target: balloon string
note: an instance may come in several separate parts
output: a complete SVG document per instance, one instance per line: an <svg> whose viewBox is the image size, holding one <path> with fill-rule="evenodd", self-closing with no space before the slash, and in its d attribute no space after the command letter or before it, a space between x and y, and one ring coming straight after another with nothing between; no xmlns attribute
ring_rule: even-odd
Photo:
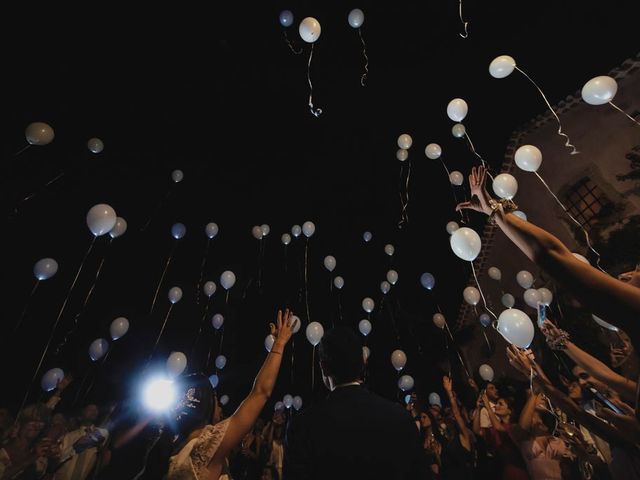
<svg viewBox="0 0 640 480"><path fill-rule="evenodd" d="M47 182L39 191L33 192L24 197L23 199L18 202L13 211L12 216L18 215L18 211L22 204L30 200L36 196L48 187L64 176L66 172L61 172L56 176L52 179Z"/></svg>
<svg viewBox="0 0 640 480"><path fill-rule="evenodd" d="M402 164L399 172L398 183L398 194L400 199L401 211L401 215L400 220L398 223L398 228L402 228L404 221L404 211L405 201L403 196L402 185L403 171L404 173L405 168L404 164Z"/></svg>
<svg viewBox="0 0 640 480"><path fill-rule="evenodd" d="M314 44L312 43L309 57L308 62L307 72L307 76L309 87L309 100L308 105L312 114L317 117L322 114L322 108L315 108L313 104L313 88L311 80L310 71L312 58L313 56Z"/></svg>
<svg viewBox="0 0 640 480"><path fill-rule="evenodd" d="M339 291L337 294L338 304L338 310L340 323L342 323L343 319L342 315L341 298Z"/></svg>
<svg viewBox="0 0 640 480"><path fill-rule="evenodd" d="M199 306L200 302L200 297L202 288L202 284L204 276L204 270L206 263L208 255L211 239L207 238L205 250L201 264L200 271L200 275L196 290L196 302Z"/></svg>
<svg viewBox="0 0 640 480"><path fill-rule="evenodd" d="M292 52L297 55L301 54L303 51L302 47L298 50L295 49L292 42L289 39L286 30L283 30L283 34L285 41Z"/></svg>
<svg viewBox="0 0 640 480"><path fill-rule="evenodd" d="M497 320L497 316L495 314L487 305L487 303L483 292L477 277L475 269L473 262L470 262L472 270L476 285L477 286L481 296L485 310L486 310L493 316L495 320Z"/></svg>
<svg viewBox="0 0 640 480"><path fill-rule="evenodd" d="M162 326L155 343L151 353L147 362L147 365L155 353L157 347L165 329L167 323L174 304L170 302L170 305L164 320Z"/></svg>
<svg viewBox="0 0 640 480"><path fill-rule="evenodd" d="M19 150L14 154L13 153L12 158L14 158L18 156L31 147L31 144L28 143L27 145Z"/></svg>
<svg viewBox="0 0 640 480"><path fill-rule="evenodd" d="M72 407L75 407L79 398L83 388L86 381L90 375L92 370L93 370L93 364L90 369L87 371L82 380L72 403Z"/></svg>
<svg viewBox="0 0 640 480"><path fill-rule="evenodd" d="M366 44L362 35L361 28L358 28L358 31L363 48L363 55L365 60L364 71L363 75L361 77L361 86L365 87L365 82L367 81L368 77L368 66L369 62L368 57L366 51Z"/></svg>
<svg viewBox="0 0 640 480"><path fill-rule="evenodd" d="M463 25L464 29L464 33L459 33L460 37L464 38L465 40L468 36L468 22L463 19L463 5L462 0L459 0L459 16L460 20Z"/></svg>
<svg viewBox="0 0 640 480"><path fill-rule="evenodd" d="M152 314L157 300L158 294L165 276L169 266L172 260L175 250L177 246L177 242L175 242L166 261L160 280L157 285L151 307L149 313L150 316Z"/></svg>
<svg viewBox="0 0 640 480"><path fill-rule="evenodd" d="M258 290L260 293L261 289L261 285L262 267L262 246L263 238L262 236L258 242L258 263L257 282Z"/></svg>
<svg viewBox="0 0 640 480"><path fill-rule="evenodd" d="M223 346L224 334L225 329L224 324L221 329L221 335L218 352L218 355L221 355L223 350Z"/></svg>
<svg viewBox="0 0 640 480"><path fill-rule="evenodd" d="M612 102L608 102L609 104L617 110L622 113L633 122L638 125L640 125L640 123L633 117L625 112Z"/></svg>
<svg viewBox="0 0 640 480"><path fill-rule="evenodd" d="M521 73L534 85L541 95L546 104L558 123L558 129L557 134L565 138L566 140L564 146L573 150L569 153L572 155L578 154L579 152L574 145L570 143L570 138L566 134L562 132L562 128L560 120L558 116L547 99L545 95L539 86L522 70L518 66L514 66L515 69Z"/></svg>
<svg viewBox="0 0 640 480"><path fill-rule="evenodd" d="M308 323L311 323L310 314L309 302L308 297L308 248L309 238L307 236L305 246L305 258L304 271L305 293L305 299L307 318Z"/></svg>
<svg viewBox="0 0 640 480"><path fill-rule="evenodd" d="M316 347L314 344L312 351L312 371L311 388L312 398L313 396L314 389L315 383L315 353Z"/></svg>
<svg viewBox="0 0 640 480"><path fill-rule="evenodd" d="M40 280L36 280L36 281L29 295L25 306L20 316L18 321L13 330L14 335L15 334L21 325L25 317L31 300L40 283Z"/></svg>
<svg viewBox="0 0 640 480"><path fill-rule="evenodd" d="M597 258L596 263L597 268L603 272L607 273L600 265L601 258L599 252L594 249L591 244L589 235L587 231L584 227L568 210L560 200L554 193L546 182L536 171L534 173L549 192L558 204L564 211L567 215L582 231L585 237L585 239L590 250L595 254Z"/></svg>
<svg viewBox="0 0 640 480"><path fill-rule="evenodd" d="M491 352L491 346L485 331L484 329L484 327L482 331L486 342L487 343L488 351Z"/></svg>
<svg viewBox="0 0 640 480"><path fill-rule="evenodd" d="M399 331L393 314L393 306L390 302L389 305L389 310L388 308L390 320L396 335L397 345L400 347L402 347ZM369 316L368 314L368 318L370 318Z"/></svg>
<svg viewBox="0 0 640 480"><path fill-rule="evenodd" d="M445 319L445 327L448 333L451 340L451 342L461 364L468 378L472 378L471 377L458 349L454 339L448 325L448 323Z"/></svg>
<svg viewBox="0 0 640 480"><path fill-rule="evenodd" d="M23 409L29 394L34 384L40 369L48 351L54 335L63 313L83 267L95 243L97 237L94 236L80 264L70 288L60 309L51 331L50 335L34 373L29 386L22 401L21 405L16 416L16 420L18 418Z"/></svg>
<svg viewBox="0 0 640 480"><path fill-rule="evenodd" d="M225 305L228 305L229 301L229 290L226 290L225 303Z"/></svg>
<svg viewBox="0 0 640 480"><path fill-rule="evenodd" d="M290 382L293 387L294 381L294 370L295 362L294 364L295 356L295 340L296 339L292 338L291 349L291 362L290 360L291 366L290 370L291 380Z"/></svg>
<svg viewBox="0 0 640 480"><path fill-rule="evenodd" d="M101 360L97 367L93 370L93 374L89 386L83 396L82 403L84 403L84 401L87 397L91 391L95 383L96 378L98 373L106 362L112 349L110 348ZM75 405L75 399L74 402Z"/></svg>
<svg viewBox="0 0 640 480"><path fill-rule="evenodd" d="M149 226L152 221L158 213L171 194L172 190L170 185L165 194L157 204L148 219L140 230L140 232L144 232Z"/></svg>
<svg viewBox="0 0 640 480"><path fill-rule="evenodd" d="M449 367L448 372L448 377L452 379L452 366L450 356L449 341L447 335L443 333L443 337L445 345L447 359Z"/></svg>
<svg viewBox="0 0 640 480"><path fill-rule="evenodd" d="M449 183L452 193L454 200L455 205L458 205L458 201L454 186L451 182L450 172L446 165L440 156L440 160L443 167L446 173L448 183ZM465 218L462 212L462 208L459 211L461 222L466 223Z"/></svg>
<svg viewBox="0 0 640 480"><path fill-rule="evenodd" d="M409 159L408 162L407 175L405 185L405 201L402 212L403 220L403 226L407 224L409 220L407 210L409 202L409 186L411 170L411 159Z"/></svg>
<svg viewBox="0 0 640 480"><path fill-rule="evenodd" d="M287 251L287 245L284 245L284 271L285 275L287 274L288 270Z"/></svg>
<svg viewBox="0 0 640 480"><path fill-rule="evenodd" d="M468 143L470 149L473 154L481 161L482 165L482 166L486 168L486 164L485 161L481 155L477 152L473 143L469 135L467 130L465 128L465 132L464 136ZM493 178L489 172L487 171L488 174L493 181Z"/></svg>
<svg viewBox="0 0 640 480"><path fill-rule="evenodd" d="M198 331L194 339L191 350L191 358L195 358L196 354L196 347L201 336L202 330L208 316L209 309L210 305L210 301L207 301L200 323Z"/></svg>

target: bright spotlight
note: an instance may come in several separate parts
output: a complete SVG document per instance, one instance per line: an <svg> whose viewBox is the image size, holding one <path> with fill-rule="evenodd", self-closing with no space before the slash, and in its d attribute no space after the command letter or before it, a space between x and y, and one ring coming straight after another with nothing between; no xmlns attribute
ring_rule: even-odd
<svg viewBox="0 0 640 480"><path fill-rule="evenodd" d="M145 406L149 409L156 412L161 412L166 410L170 407L175 404L176 398L176 393L174 384L171 380L164 378L151 378L145 385L143 389L143 401Z"/></svg>

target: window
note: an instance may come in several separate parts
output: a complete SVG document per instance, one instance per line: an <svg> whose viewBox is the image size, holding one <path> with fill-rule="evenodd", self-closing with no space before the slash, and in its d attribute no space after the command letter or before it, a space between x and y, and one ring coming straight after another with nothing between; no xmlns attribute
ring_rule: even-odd
<svg viewBox="0 0 640 480"><path fill-rule="evenodd" d="M570 213L585 227L590 227L603 208L610 203L598 186L588 177L584 177L571 188L567 195L567 207Z"/></svg>

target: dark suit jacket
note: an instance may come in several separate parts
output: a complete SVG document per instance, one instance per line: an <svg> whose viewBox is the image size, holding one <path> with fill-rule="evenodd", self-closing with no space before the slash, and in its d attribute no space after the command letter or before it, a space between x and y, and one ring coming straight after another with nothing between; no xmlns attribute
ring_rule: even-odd
<svg viewBox="0 0 640 480"><path fill-rule="evenodd" d="M284 480L329 479L369 479L398 480L423 478L420 463L422 452L417 428L409 413L399 405L372 393L359 385L340 387L330 393L327 399L315 405L292 419L287 432L285 448Z"/></svg>

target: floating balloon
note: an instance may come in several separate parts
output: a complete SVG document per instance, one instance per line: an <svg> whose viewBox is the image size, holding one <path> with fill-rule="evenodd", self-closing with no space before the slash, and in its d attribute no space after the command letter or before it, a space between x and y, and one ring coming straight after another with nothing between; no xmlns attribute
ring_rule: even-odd
<svg viewBox="0 0 640 480"><path fill-rule="evenodd" d="M336 265L336 258L330 255L324 258L324 267L330 272L331 272L335 269Z"/></svg>
<svg viewBox="0 0 640 480"><path fill-rule="evenodd" d="M213 389L216 389L219 383L219 377L215 374L213 374L209 376L209 381Z"/></svg>
<svg viewBox="0 0 640 480"><path fill-rule="evenodd" d="M451 221L446 224L446 229L447 233L452 234L457 230L459 229L459 227L458 223L454 221Z"/></svg>
<svg viewBox="0 0 640 480"><path fill-rule="evenodd" d="M315 347L321 340L324 334L324 330L322 325L318 322L310 322L306 329L306 336L309 342Z"/></svg>
<svg viewBox="0 0 640 480"><path fill-rule="evenodd" d="M533 288L528 288L530 289L525 290L523 298L526 304L532 308L537 309L538 303L542 301L542 297L539 291Z"/></svg>
<svg viewBox="0 0 640 480"><path fill-rule="evenodd" d="M437 393L433 392L431 393L430 393L428 397L428 401L429 405L436 405L442 407L441 400L440 396Z"/></svg>
<svg viewBox="0 0 640 480"><path fill-rule="evenodd" d="M425 151L425 155L430 159L437 159L441 157L442 151L441 146L435 143L431 143L426 146Z"/></svg>
<svg viewBox="0 0 640 480"><path fill-rule="evenodd" d="M213 222L209 222L205 227L205 232L206 236L210 239L213 239L218 234L219 230L218 225Z"/></svg>
<svg viewBox="0 0 640 480"><path fill-rule="evenodd" d="M293 398L293 408L297 411L298 411L302 408L303 402L302 398L300 396L296 396L294 397Z"/></svg>
<svg viewBox="0 0 640 480"><path fill-rule="evenodd" d="M433 323L439 328L442 329L446 326L446 321L444 315L440 313L435 313L432 318Z"/></svg>
<svg viewBox="0 0 640 480"><path fill-rule="evenodd" d="M392 351L391 358L391 362L393 366L397 371L401 371L404 367L406 365L407 359L405 352L399 349Z"/></svg>
<svg viewBox="0 0 640 480"><path fill-rule="evenodd" d="M41 386L44 391L48 392L52 391L57 388L58 383L64 378L64 373L62 369L58 368L54 368L47 371L43 376L41 380Z"/></svg>
<svg viewBox="0 0 640 480"><path fill-rule="evenodd" d="M58 269L58 265L57 261L51 258L43 258L38 261L34 264L33 271L35 278L40 281L46 280L52 277L57 273Z"/></svg>
<svg viewBox="0 0 640 480"><path fill-rule="evenodd" d="M294 225L291 230L292 235L296 238L302 233L302 228L298 225Z"/></svg>
<svg viewBox="0 0 640 480"><path fill-rule="evenodd" d="M106 340L102 338L98 338L91 343L88 350L90 358L94 361L98 360L104 356L108 350L110 344Z"/></svg>
<svg viewBox="0 0 640 480"><path fill-rule="evenodd" d="M226 291L233 287L236 281L236 277L234 273L231 271L224 271L221 275L220 279L220 283Z"/></svg>
<svg viewBox="0 0 640 480"><path fill-rule="evenodd" d="M372 233L368 231L365 231L363 234L363 239L366 243L367 242L371 241L372 237Z"/></svg>
<svg viewBox="0 0 640 480"><path fill-rule="evenodd" d="M224 323L224 318L222 314L218 313L214 314L211 320L212 325L215 330L219 330L223 325Z"/></svg>
<svg viewBox="0 0 640 480"><path fill-rule="evenodd" d="M408 156L408 151L404 149L398 149L396 153L396 157L399 161L403 162L407 160Z"/></svg>
<svg viewBox="0 0 640 480"><path fill-rule="evenodd" d="M88 211L86 218L87 226L94 236L100 236L105 234L112 230L116 222L116 214L113 208L107 204L97 204Z"/></svg>
<svg viewBox="0 0 640 480"><path fill-rule="evenodd" d="M403 375L399 378L398 383L398 388L404 392L405 392L412 389L414 385L414 378L408 375Z"/></svg>
<svg viewBox="0 0 640 480"><path fill-rule="evenodd" d="M284 245L289 245L291 241L291 237L288 233L284 233L281 237L281 240Z"/></svg>
<svg viewBox="0 0 640 480"><path fill-rule="evenodd" d="M491 366L487 365L488 364L484 364L479 367L479 373L482 379L488 382L492 382L494 378L494 372Z"/></svg>
<svg viewBox="0 0 640 480"><path fill-rule="evenodd" d="M501 280L501 270L496 267L490 267L488 270L488 274L490 278L494 280L499 281Z"/></svg>
<svg viewBox="0 0 640 480"><path fill-rule="evenodd" d="M360 28L364 21L364 14L362 10L356 8L350 11L348 15L348 21L349 25L353 28Z"/></svg>
<svg viewBox="0 0 640 480"><path fill-rule="evenodd" d="M101 139L97 138L92 138L87 142L87 146L90 151L95 154L98 154L102 152L104 148L104 145Z"/></svg>
<svg viewBox="0 0 640 480"><path fill-rule="evenodd" d="M125 219L117 216L116 221L114 227L109 231L109 235L114 239L119 237L121 236L126 232L127 228L127 223Z"/></svg>
<svg viewBox="0 0 640 480"><path fill-rule="evenodd" d="M447 107L447 114L450 119L456 122L461 122L466 116L468 112L468 106L465 100L459 98L455 98L450 101Z"/></svg>
<svg viewBox="0 0 640 480"><path fill-rule="evenodd" d="M370 355L370 350L367 346L363 346L362 348L363 356L363 361L366 363Z"/></svg>
<svg viewBox="0 0 640 480"><path fill-rule="evenodd" d="M361 334L366 337L371 332L372 328L372 326L369 320L365 319L364 319L359 322L359 323L358 327Z"/></svg>
<svg viewBox="0 0 640 480"><path fill-rule="evenodd" d="M218 355L215 360L215 365L217 369L221 370L226 366L227 360L225 356L223 355Z"/></svg>
<svg viewBox="0 0 640 480"><path fill-rule="evenodd" d="M374 300L368 297L367 297L362 300L362 307L365 312L370 313L372 312L375 306Z"/></svg>
<svg viewBox="0 0 640 480"><path fill-rule="evenodd" d="M290 394L286 394L283 398L283 402L284 406L288 409L292 407L293 403L293 398Z"/></svg>
<svg viewBox="0 0 640 480"><path fill-rule="evenodd" d="M279 15L279 23L284 27L289 27L293 24L294 18L294 17L293 13L289 10L283 10Z"/></svg>
<svg viewBox="0 0 640 480"><path fill-rule="evenodd" d="M518 184L516 179L511 174L503 173L498 175L494 178L492 186L495 194L504 199L513 199L517 192L518 188Z"/></svg>
<svg viewBox="0 0 640 480"><path fill-rule="evenodd" d="M504 78L511 74L516 67L516 63L514 59L510 56L506 55L502 55L497 57L490 63L489 67L489 71L492 77L499 79Z"/></svg>
<svg viewBox="0 0 640 480"><path fill-rule="evenodd" d="M548 306L552 303L553 299L553 295L551 291L548 289L543 287L538 289L538 291L540 294L541 298L540 302L545 305Z"/></svg>
<svg viewBox="0 0 640 480"><path fill-rule="evenodd" d="M34 145L43 146L48 144L52 142L55 136L53 128L47 124L43 122L35 122L28 125L25 131L25 136L27 141L30 145Z"/></svg>
<svg viewBox="0 0 640 480"><path fill-rule="evenodd" d="M435 278L431 273L427 272L426 272L421 275L420 280L421 285L426 289L431 290L434 288L435 284Z"/></svg>
<svg viewBox="0 0 640 480"><path fill-rule="evenodd" d="M319 37L321 33L321 27L319 22L315 18L311 17L307 17L299 24L299 33L301 37L305 42L310 43L314 43Z"/></svg>
<svg viewBox="0 0 640 480"><path fill-rule="evenodd" d="M412 146L412 137L407 134L403 134L399 136L397 141L398 147L402 149L407 150Z"/></svg>
<svg viewBox="0 0 640 480"><path fill-rule="evenodd" d="M449 175L450 183L456 186L460 186L464 183L464 178L462 173L458 171L452 171Z"/></svg>
<svg viewBox="0 0 640 480"><path fill-rule="evenodd" d="M169 301L173 304L174 304L180 301L182 297L183 293L181 288L179 287L172 287L169 291L168 295Z"/></svg>
<svg viewBox="0 0 640 480"><path fill-rule="evenodd" d="M513 308L509 308L501 313L498 319L497 328L498 332L510 343L521 348L528 348L533 340L534 334L534 327L529 316L520 310Z"/></svg>
<svg viewBox="0 0 640 480"><path fill-rule="evenodd" d="M591 79L583 86L581 94L584 101L589 104L594 105L601 105L611 102L617 93L617 84L615 80L608 76L599 76Z"/></svg>
<svg viewBox="0 0 640 480"><path fill-rule="evenodd" d="M168 358L166 364L167 371L169 376L173 378L178 376L186 369L187 363L187 358L184 353L180 352L172 352Z"/></svg>
<svg viewBox="0 0 640 480"><path fill-rule="evenodd" d="M389 270L386 275L387 280L391 285L395 285L397 283L398 279L398 273L394 270Z"/></svg>
<svg viewBox="0 0 640 480"><path fill-rule="evenodd" d="M335 287L339 290L341 290L342 289L344 285L344 281L343 277L339 276L336 276L333 282Z"/></svg>
<svg viewBox="0 0 640 480"><path fill-rule="evenodd" d="M172 180L174 183L178 183L182 181L184 177L183 171L178 169L172 171L171 176Z"/></svg>
<svg viewBox="0 0 640 480"><path fill-rule="evenodd" d="M206 296L210 298L215 292L217 288L216 284L212 281L207 281L203 286L203 292Z"/></svg>
<svg viewBox="0 0 640 480"><path fill-rule="evenodd" d="M510 309L511 308L515 305L515 299L512 294L506 293L501 298L501 302L505 307Z"/></svg>
<svg viewBox="0 0 640 480"><path fill-rule="evenodd" d="M301 321L299 317L295 315L292 315L292 327L293 327L292 331L294 334L298 332L300 330L301 326Z"/></svg>
<svg viewBox="0 0 640 480"><path fill-rule="evenodd" d="M270 226L267 224L262 224L261 226L262 236L265 237L270 233Z"/></svg>
<svg viewBox="0 0 640 480"><path fill-rule="evenodd" d="M391 244L387 244L384 248L384 252L389 256L393 256L395 251L395 249L393 245Z"/></svg>
<svg viewBox="0 0 640 480"><path fill-rule="evenodd" d="M284 403L281 401L277 401L274 406L274 411L283 411L285 408Z"/></svg>
<svg viewBox="0 0 640 480"><path fill-rule="evenodd" d="M221 405L224 406L228 403L229 399L229 396L225 394L220 397L220 401L219 399Z"/></svg>
<svg viewBox="0 0 640 480"><path fill-rule="evenodd" d="M467 286L463 291L463 297L466 302L471 305L474 306L478 304L481 298L480 293L478 289L472 286Z"/></svg>
<svg viewBox="0 0 640 480"><path fill-rule="evenodd" d="M185 236L186 232L186 227L184 224L180 223L175 223L171 228L171 235L172 235L174 239L179 240L183 238Z"/></svg>
<svg viewBox="0 0 640 480"><path fill-rule="evenodd" d="M452 135L457 138L461 138L465 135L466 131L465 126L461 123L457 123L452 127L451 132L452 130Z"/></svg>
<svg viewBox="0 0 640 480"><path fill-rule="evenodd" d="M263 238L263 231L261 227L257 225L252 227L252 235L255 239L260 240Z"/></svg>
<svg viewBox="0 0 640 480"><path fill-rule="evenodd" d="M453 251L458 257L464 260L471 261L475 260L481 249L481 240L478 234L473 230L467 227L462 227L455 231L450 238L450 244Z"/></svg>
<svg viewBox="0 0 640 480"><path fill-rule="evenodd" d="M409 394L405 395L404 400L405 404L408 404L411 400L411 396L412 395Z"/></svg>
<svg viewBox="0 0 640 480"><path fill-rule="evenodd" d="M590 265L590 263L588 259L584 256L578 253L573 252L572 255L582 262L588 265Z"/></svg>
<svg viewBox="0 0 640 480"><path fill-rule="evenodd" d="M522 288L527 289L531 288L534 282L533 275L529 272L525 270L517 272L516 278L517 282Z"/></svg>
<svg viewBox="0 0 640 480"><path fill-rule="evenodd" d="M264 342L265 350L266 348L267 352L271 352L271 350L275 341L275 337L271 334L270 334L266 336Z"/></svg>
<svg viewBox="0 0 640 480"><path fill-rule="evenodd" d="M385 281L383 281L382 283L381 281L380 288L381 292L386 295L390 290L391 289L391 285L389 282Z"/></svg>
<svg viewBox="0 0 640 480"><path fill-rule="evenodd" d="M491 323L491 318L488 313L483 313L479 316L479 320L482 326L484 327L488 327Z"/></svg>
<svg viewBox="0 0 640 480"><path fill-rule="evenodd" d="M523 145L516 150L514 157L516 165L524 171L531 172L536 172L539 168L542 162L542 153L538 148L532 145Z"/></svg>
<svg viewBox="0 0 640 480"><path fill-rule="evenodd" d="M315 232L315 226L313 222L309 221L308 221L303 224L302 229L303 234L308 238L312 236Z"/></svg>
<svg viewBox="0 0 640 480"><path fill-rule="evenodd" d="M593 320L599 325L604 328L611 331L617 332L620 330L616 327L606 322L600 318L595 315L592 315Z"/></svg>
<svg viewBox="0 0 640 480"><path fill-rule="evenodd" d="M128 331L130 325L128 319L124 317L118 317L111 322L110 327L110 336L114 341L119 339L123 337Z"/></svg>
<svg viewBox="0 0 640 480"><path fill-rule="evenodd" d="M521 219L525 221L527 221L527 217L525 213L519 210L517 210L511 213Z"/></svg>

